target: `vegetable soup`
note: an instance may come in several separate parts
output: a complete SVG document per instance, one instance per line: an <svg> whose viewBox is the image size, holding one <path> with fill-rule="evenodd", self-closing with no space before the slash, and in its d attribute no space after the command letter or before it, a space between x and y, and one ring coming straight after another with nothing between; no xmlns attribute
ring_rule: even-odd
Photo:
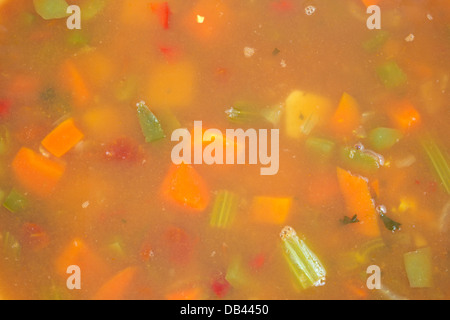
<svg viewBox="0 0 450 320"><path fill-rule="evenodd" d="M404 0L194 0L190 1L116 0L0 0L0 297L4 299L159 299L227 300L392 299L450 299L450 189L449 145L450 59L450 7L447 0L408 1Z"/></svg>

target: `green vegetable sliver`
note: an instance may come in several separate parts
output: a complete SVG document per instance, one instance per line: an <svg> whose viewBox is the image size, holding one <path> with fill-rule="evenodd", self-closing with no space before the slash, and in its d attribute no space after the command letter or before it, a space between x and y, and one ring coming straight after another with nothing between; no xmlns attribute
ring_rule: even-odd
<svg viewBox="0 0 450 320"><path fill-rule="evenodd" d="M407 83L407 76L395 61L389 61L377 67L377 73L381 81L387 88L391 89L399 87Z"/></svg>
<svg viewBox="0 0 450 320"><path fill-rule="evenodd" d="M67 12L68 4L65 0L32 0L36 11L42 18L46 20L57 19L63 18L68 16Z"/></svg>
<svg viewBox="0 0 450 320"><path fill-rule="evenodd" d="M230 226L233 221L235 213L238 203L238 196L232 192L225 190L220 190L216 197L211 215L210 222L211 226L224 229Z"/></svg>
<svg viewBox="0 0 450 320"><path fill-rule="evenodd" d="M290 269L301 286L305 289L314 286L318 286L324 283L326 275L326 271L318 258L303 241L299 238L294 230L287 225L282 231L280 235L282 240L284 254Z"/></svg>
<svg viewBox="0 0 450 320"><path fill-rule="evenodd" d="M156 117L149 109L145 104L145 102L141 102L137 104L137 110L138 116L142 131L144 135L146 142L151 142L159 140L165 138L165 134L158 119Z"/></svg>
<svg viewBox="0 0 450 320"><path fill-rule="evenodd" d="M433 287L432 268L431 255L431 251L428 247L426 248L422 248L412 252L408 252L404 254L404 262L405 268L410 285L410 287L418 288L429 287Z"/></svg>
<svg viewBox="0 0 450 320"><path fill-rule="evenodd" d="M435 141L428 133L426 136L421 139L421 144L429 158L433 167L438 175L447 193L450 194L450 169L445 155L444 155Z"/></svg>
<svg viewBox="0 0 450 320"><path fill-rule="evenodd" d="M15 189L12 189L10 193L7 196L3 203L3 206L11 212L14 213L25 209L28 205L28 199L21 193Z"/></svg>

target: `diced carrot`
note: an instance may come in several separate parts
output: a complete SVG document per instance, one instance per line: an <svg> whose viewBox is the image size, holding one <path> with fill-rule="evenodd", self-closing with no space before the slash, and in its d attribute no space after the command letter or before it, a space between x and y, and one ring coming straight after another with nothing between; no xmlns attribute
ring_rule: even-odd
<svg viewBox="0 0 450 320"><path fill-rule="evenodd" d="M338 107L330 121L330 126L333 132L338 135L342 135L347 136L351 135L353 131L357 128L360 123L361 117L358 102L352 96L345 92L344 92L340 100Z"/></svg>
<svg viewBox="0 0 450 320"><path fill-rule="evenodd" d="M41 143L50 153L57 157L60 157L66 153L76 145L84 136L83 134L76 126L73 118L69 118L61 123L44 138Z"/></svg>
<svg viewBox="0 0 450 320"><path fill-rule="evenodd" d="M151 3L150 6L152 12L158 15L160 24L164 29L168 29L169 27L169 20L171 13L169 6L167 2L162 2L164 3Z"/></svg>
<svg viewBox="0 0 450 320"><path fill-rule="evenodd" d="M350 172L338 167L337 170L337 175L341 191L345 201L346 206L350 216L357 215L357 217L360 222L355 224L361 234L372 237L379 236L380 232L377 219L377 214L373 203L368 184L368 181L364 178L360 176L351 174Z"/></svg>
<svg viewBox="0 0 450 320"><path fill-rule="evenodd" d="M378 4L382 1L380 0L361 0L363 4L367 7L371 6L372 5L380 5Z"/></svg>
<svg viewBox="0 0 450 320"><path fill-rule="evenodd" d="M405 132L418 127L421 122L421 118L420 114L411 102L407 100L403 100L393 104L389 106L389 111L388 113L391 120L397 128Z"/></svg>
<svg viewBox="0 0 450 320"><path fill-rule="evenodd" d="M61 76L66 86L66 90L71 91L73 100L76 105L81 107L85 106L87 102L91 99L91 94L85 81L85 80L79 71L78 68L72 60L66 60L62 66L62 72Z"/></svg>
<svg viewBox="0 0 450 320"><path fill-rule="evenodd" d="M162 191L164 196L168 199L184 208L191 209L195 211L203 211L208 206L210 199L209 191L205 181L203 179L192 166L184 164L174 165L169 171L162 185Z"/></svg>
<svg viewBox="0 0 450 320"><path fill-rule="evenodd" d="M275 224L279 225L284 223L289 215L290 209L292 205L292 198L288 197L272 197L258 196L253 199L251 211L254 219L259 222Z"/></svg>
<svg viewBox="0 0 450 320"><path fill-rule="evenodd" d="M81 272L82 283L87 285L88 288L90 284L97 282L99 277L107 272L108 269L106 264L82 239L74 239L67 245L57 258L55 262L56 273L63 277L67 277L67 268L70 266L75 265L79 267Z"/></svg>
<svg viewBox="0 0 450 320"><path fill-rule="evenodd" d="M115 275L109 280L105 284L104 283L93 297L93 300L123 300L126 296L130 289L132 282L135 278L137 270L137 267L128 267Z"/></svg>
<svg viewBox="0 0 450 320"><path fill-rule="evenodd" d="M65 170L65 164L51 160L39 154L28 148L22 147L16 155L12 163L12 170L17 180L26 190L43 197L51 194L60 180Z"/></svg>
<svg viewBox="0 0 450 320"><path fill-rule="evenodd" d="M201 288L199 287L194 287L190 288L187 288L178 290L174 292L169 293L165 295L166 300L199 300L201 296L202 292Z"/></svg>
<svg viewBox="0 0 450 320"><path fill-rule="evenodd" d="M374 192L376 197L379 197L380 196L380 192L379 181L380 180L376 179L374 180L370 183L371 190L372 189Z"/></svg>

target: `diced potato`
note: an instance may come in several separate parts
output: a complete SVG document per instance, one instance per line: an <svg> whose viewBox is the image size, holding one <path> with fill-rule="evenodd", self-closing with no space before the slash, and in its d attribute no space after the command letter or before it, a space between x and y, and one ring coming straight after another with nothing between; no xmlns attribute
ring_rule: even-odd
<svg viewBox="0 0 450 320"><path fill-rule="evenodd" d="M83 125L86 130L86 133L99 138L111 138L116 136L123 131L124 125L123 120L116 111L118 111L114 108L100 107L88 110L84 115L83 120Z"/></svg>
<svg viewBox="0 0 450 320"><path fill-rule="evenodd" d="M193 64L186 62L179 62L181 63L167 64L161 64L151 71L148 100L149 106L156 108L164 107L175 108L188 106L192 101L194 96L195 78L195 70Z"/></svg>
<svg viewBox="0 0 450 320"><path fill-rule="evenodd" d="M318 125L322 124L330 114L332 108L332 104L330 100L322 96L297 90L295 90L290 94L286 100L285 123L287 136L293 138L299 138L310 133Z"/></svg>

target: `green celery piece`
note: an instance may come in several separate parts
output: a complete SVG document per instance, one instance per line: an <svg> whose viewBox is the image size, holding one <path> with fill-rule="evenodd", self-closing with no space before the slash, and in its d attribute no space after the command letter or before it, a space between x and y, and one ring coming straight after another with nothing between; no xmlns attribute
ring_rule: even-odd
<svg viewBox="0 0 450 320"><path fill-rule="evenodd" d="M381 127L373 129L368 136L370 144L375 150L379 151L383 150L388 149L397 143L403 136L400 130L390 128Z"/></svg>
<svg viewBox="0 0 450 320"><path fill-rule="evenodd" d="M376 71L379 78L386 88L393 89L402 86L407 83L407 76L404 72L398 65L395 61L388 61L377 67Z"/></svg>
<svg viewBox="0 0 450 320"><path fill-rule="evenodd" d="M228 228L233 222L236 211L238 206L239 198L236 194L230 191L226 190L220 190L216 195L210 219L210 225L217 228L224 229Z"/></svg>
<svg viewBox="0 0 450 320"><path fill-rule="evenodd" d="M8 154L11 142L10 133L7 127L3 125L1 126L0 127L0 156L6 155Z"/></svg>
<svg viewBox="0 0 450 320"><path fill-rule="evenodd" d="M279 124L281 117L283 106L282 104L281 104L266 108L261 111L261 116L267 121L273 125L276 126Z"/></svg>
<svg viewBox="0 0 450 320"><path fill-rule="evenodd" d="M252 122L259 121L264 118L258 112L252 111L249 103L243 102L236 102L233 106L225 111L227 117L231 122L240 123L247 123Z"/></svg>
<svg viewBox="0 0 450 320"><path fill-rule="evenodd" d="M335 143L332 141L327 139L315 137L308 137L305 143L306 143L306 149L312 154L316 156L321 160L327 160L332 156L335 149Z"/></svg>
<svg viewBox="0 0 450 320"><path fill-rule="evenodd" d="M3 202L3 206L11 212L13 213L24 210L28 205L28 199L21 193L15 189L12 189Z"/></svg>
<svg viewBox="0 0 450 320"><path fill-rule="evenodd" d="M447 194L450 194L450 170L448 158L448 155L442 151L436 141L432 138L430 134L426 134L420 139L421 144L427 155L431 163L442 183Z"/></svg>
<svg viewBox="0 0 450 320"><path fill-rule="evenodd" d="M432 264L431 257L432 259L431 251L429 247L425 247L427 248L422 248L415 251L405 253L403 257L404 259L404 264L407 276L411 287L416 288L433 287Z"/></svg>
<svg viewBox="0 0 450 320"><path fill-rule="evenodd" d="M68 4L65 0L32 0L36 11L43 19L47 20L64 18L68 16L67 12Z"/></svg>
<svg viewBox="0 0 450 320"><path fill-rule="evenodd" d="M225 277L226 281L234 288L241 288L246 286L250 286L253 284L247 272L245 269L244 264L241 257L237 256L232 259L227 269Z"/></svg>
<svg viewBox="0 0 450 320"><path fill-rule="evenodd" d="M16 237L9 232L3 232L5 233L0 233L0 246L1 244L0 251L3 256L15 261L17 261L20 259L22 246L19 242Z"/></svg>
<svg viewBox="0 0 450 320"><path fill-rule="evenodd" d="M362 171L367 173L371 173L376 171L380 167L379 163L375 157L371 155L360 150L355 149L350 147L346 147L341 149L340 154L340 158L342 163L346 166L353 170L358 171Z"/></svg>
<svg viewBox="0 0 450 320"><path fill-rule="evenodd" d="M144 135L146 142L153 142L162 139L166 137L164 132L159 121L153 113L149 109L143 101L137 104L137 110L138 116L142 131Z"/></svg>
<svg viewBox="0 0 450 320"><path fill-rule="evenodd" d="M290 269L301 286L304 289L314 286L318 286L323 285L326 277L326 271L321 262L315 254L305 243L305 242L298 237L295 231L292 227L287 226L281 231L280 235L282 242L283 252Z"/></svg>
<svg viewBox="0 0 450 320"><path fill-rule="evenodd" d="M388 39L390 35L388 31L382 30L376 30L378 31L373 31L374 35L370 38L368 40L364 41L362 45L364 49L365 50L370 53L373 53L379 51L384 44Z"/></svg>

